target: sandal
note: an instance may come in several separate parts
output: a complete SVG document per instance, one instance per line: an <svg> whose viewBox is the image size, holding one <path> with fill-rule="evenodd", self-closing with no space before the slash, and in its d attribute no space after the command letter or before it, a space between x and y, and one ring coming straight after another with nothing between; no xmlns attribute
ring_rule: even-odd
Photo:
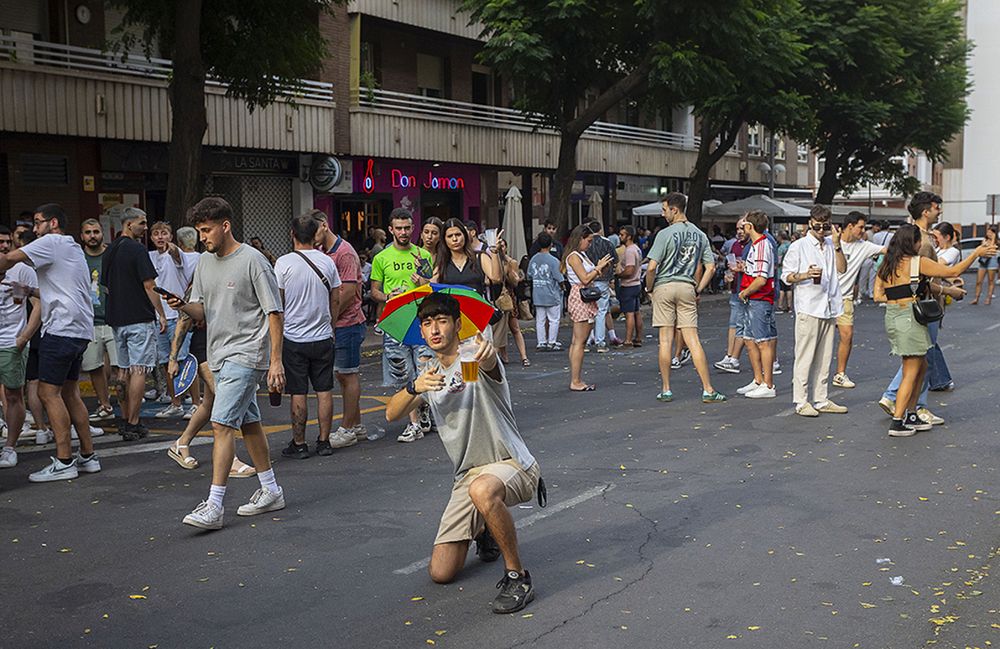
<svg viewBox="0 0 1000 649"><path fill-rule="evenodd" d="M641 341L633 341L632 343L632 347L635 348L640 348L643 346L642 345Z"/></svg>
<svg viewBox="0 0 1000 649"><path fill-rule="evenodd" d="M241 462L241 466L237 468L231 468L229 475L230 478L248 478L256 475L257 472L255 467ZM236 462L240 462L238 459L234 460L233 467L236 467Z"/></svg>
<svg viewBox="0 0 1000 649"><path fill-rule="evenodd" d="M186 445L180 445L175 442L167 451L168 456L180 465L183 469L195 469L200 465L194 457L190 456L185 457L180 454L180 449L187 449L190 447Z"/></svg>
<svg viewBox="0 0 1000 649"><path fill-rule="evenodd" d="M522 366L525 367L529 367L531 366L531 362L526 358L525 357L522 361Z"/></svg>
<svg viewBox="0 0 1000 649"><path fill-rule="evenodd" d="M596 387L595 385L587 385L585 388L579 389L570 388L570 391L581 392L586 392L593 391L597 388Z"/></svg>

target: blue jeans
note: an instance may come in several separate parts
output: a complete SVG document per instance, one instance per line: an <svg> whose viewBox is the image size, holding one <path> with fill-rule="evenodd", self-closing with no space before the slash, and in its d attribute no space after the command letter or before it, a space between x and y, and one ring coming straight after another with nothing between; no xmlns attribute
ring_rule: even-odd
<svg viewBox="0 0 1000 649"><path fill-rule="evenodd" d="M940 354L940 349L937 345L938 334L940 326L940 322L934 322L927 325L932 346L927 354L928 364L928 369L923 382L917 403L917 408L927 408L927 402L928 392L930 385L931 369L936 363L933 358L935 348L937 349L937 353ZM897 392L902 380L902 365L882 397L894 401L896 400ZM944 370L947 375L947 368L945 364ZM943 354L941 360L943 366Z"/></svg>
<svg viewBox="0 0 1000 649"><path fill-rule="evenodd" d="M928 364L927 377L929 389L934 390L942 389L952 382L952 378L941 348L937 343L935 335L933 345L928 351L927 356ZM935 328L939 327L939 323L935 323Z"/></svg>
<svg viewBox="0 0 1000 649"><path fill-rule="evenodd" d="M598 311L595 322L594 332L596 345L601 346L606 345L606 338L607 332L606 319L610 306L610 286L608 281L594 281L593 285L601 290L601 296L597 303L598 307Z"/></svg>

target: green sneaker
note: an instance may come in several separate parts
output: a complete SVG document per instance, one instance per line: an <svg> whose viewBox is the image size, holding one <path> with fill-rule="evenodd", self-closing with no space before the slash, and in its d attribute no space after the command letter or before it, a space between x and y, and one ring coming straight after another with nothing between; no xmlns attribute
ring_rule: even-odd
<svg viewBox="0 0 1000 649"><path fill-rule="evenodd" d="M726 401L726 397L717 391L710 393L703 391L702 399L704 403L719 402Z"/></svg>
<svg viewBox="0 0 1000 649"><path fill-rule="evenodd" d="M672 401L672 391L669 390L661 393L656 396L656 400L663 402L668 402Z"/></svg>

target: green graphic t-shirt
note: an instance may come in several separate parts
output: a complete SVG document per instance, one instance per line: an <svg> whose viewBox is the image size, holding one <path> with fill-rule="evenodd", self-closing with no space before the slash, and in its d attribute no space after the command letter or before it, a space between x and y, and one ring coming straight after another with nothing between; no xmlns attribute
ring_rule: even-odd
<svg viewBox="0 0 1000 649"><path fill-rule="evenodd" d="M382 282L382 291L387 294L397 287L401 286L408 290L417 287L410 278L422 265L417 258L425 260L428 265L433 263L430 253L419 247L411 244L409 249L401 251L393 245L388 246L375 256L372 262L371 281L376 282Z"/></svg>

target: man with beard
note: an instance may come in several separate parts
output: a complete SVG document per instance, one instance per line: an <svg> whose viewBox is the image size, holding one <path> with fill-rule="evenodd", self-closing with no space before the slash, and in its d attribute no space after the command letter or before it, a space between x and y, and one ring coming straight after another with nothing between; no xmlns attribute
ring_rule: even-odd
<svg viewBox="0 0 1000 649"><path fill-rule="evenodd" d="M382 303L424 282L416 273L421 257L433 265L433 260L428 252L410 242L413 229L412 215L407 209L397 208L390 213L390 232L393 239L392 244L376 255L372 263L371 292L373 300ZM424 344L408 345L399 342L383 333L383 386L399 388L416 379L425 364L432 356L431 350ZM421 439L431 426L429 408L425 405L409 412L410 423L396 441L408 443Z"/></svg>
<svg viewBox="0 0 1000 649"><path fill-rule="evenodd" d="M101 273L104 255L108 246L103 242L104 236L103 229L97 219L86 219L82 225L82 240L89 273L90 293L94 311L94 338L88 346L82 362L81 371L88 373L98 399L98 406L90 416L90 421L104 421L114 419L114 413L111 405L108 384L108 377L113 368L117 367L117 350L112 329L105 321L105 310L106 294L103 285Z"/></svg>

